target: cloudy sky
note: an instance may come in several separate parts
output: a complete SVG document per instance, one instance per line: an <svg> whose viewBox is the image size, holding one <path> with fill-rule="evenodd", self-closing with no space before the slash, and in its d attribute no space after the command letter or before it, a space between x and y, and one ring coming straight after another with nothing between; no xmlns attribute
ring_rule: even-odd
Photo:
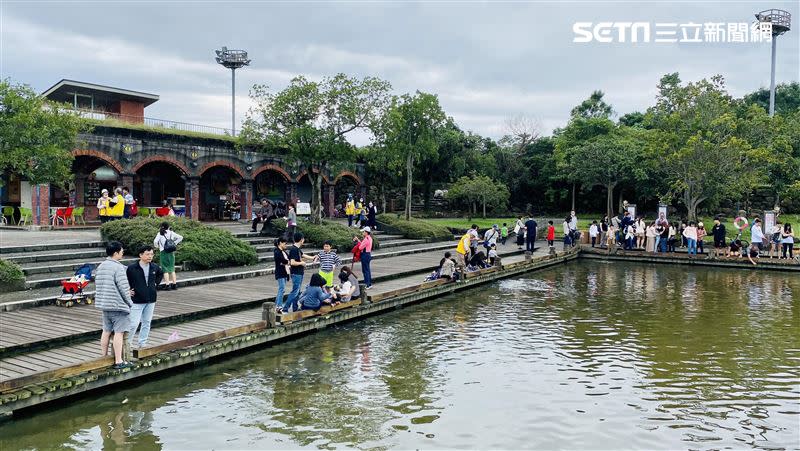
<svg viewBox="0 0 800 451"><path fill-rule="evenodd" d="M297 73L315 79L340 72L358 76L373 75L390 81L397 94L422 90L438 94L444 109L465 129L497 138L503 135L506 118L521 114L539 119L544 135L566 122L570 109L597 88L606 92L607 99L619 114L644 109L653 102L657 80L665 73L679 71L684 80L695 80L719 73L726 77L729 90L736 96L769 85L769 43L574 43L574 22L649 22L655 34L656 23L751 23L755 12L770 8L786 9L793 15L794 29L778 40L778 82L800 80L800 9L796 0L702 2L698 1L625 2L595 1L466 2L424 1L420 2L344 1L330 2L84 1L0 1L0 74L43 91L62 78L66 78L159 94L161 100L146 109L146 116L223 127L230 127L230 72L214 63L214 49L224 46L249 50L252 66L237 72L237 120L242 120L249 105L248 88L258 82L280 90Z"/></svg>

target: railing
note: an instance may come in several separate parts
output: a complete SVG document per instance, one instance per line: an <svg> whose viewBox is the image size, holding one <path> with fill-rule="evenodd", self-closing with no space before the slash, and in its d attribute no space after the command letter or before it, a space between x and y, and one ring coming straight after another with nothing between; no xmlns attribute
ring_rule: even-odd
<svg viewBox="0 0 800 451"><path fill-rule="evenodd" d="M145 126L190 132L211 134L225 136L232 136L231 130L224 128L195 124L147 117L127 115L93 110L72 109L80 114L84 118L103 121L108 120L115 120L127 123L144 125Z"/></svg>

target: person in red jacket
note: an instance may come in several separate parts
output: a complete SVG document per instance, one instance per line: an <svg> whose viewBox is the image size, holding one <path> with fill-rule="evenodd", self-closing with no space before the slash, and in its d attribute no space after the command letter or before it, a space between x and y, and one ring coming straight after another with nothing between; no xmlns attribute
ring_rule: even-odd
<svg viewBox="0 0 800 451"><path fill-rule="evenodd" d="M549 221L548 220L547 236L546 238L548 242L549 247L553 248L554 244L555 234L555 228L553 224L553 220Z"/></svg>

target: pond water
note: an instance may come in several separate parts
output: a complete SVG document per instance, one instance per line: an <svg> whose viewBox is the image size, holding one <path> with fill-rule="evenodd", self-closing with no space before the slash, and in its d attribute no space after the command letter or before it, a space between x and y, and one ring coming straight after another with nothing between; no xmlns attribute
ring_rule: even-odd
<svg viewBox="0 0 800 451"><path fill-rule="evenodd" d="M671 449L744 448L800 448L800 278L793 274L726 269L579 261L499 282L351 324L332 328L292 341L155 380L101 392L0 424L0 449L89 449L122 447L138 449L319 448Z"/></svg>

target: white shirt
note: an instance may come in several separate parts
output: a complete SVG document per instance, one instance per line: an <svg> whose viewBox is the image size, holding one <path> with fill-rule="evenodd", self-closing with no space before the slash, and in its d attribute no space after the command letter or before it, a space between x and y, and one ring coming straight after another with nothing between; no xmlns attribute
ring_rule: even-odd
<svg viewBox="0 0 800 451"><path fill-rule="evenodd" d="M599 233L597 225L593 224L592 224L589 230L589 233L591 237L596 237Z"/></svg>
<svg viewBox="0 0 800 451"><path fill-rule="evenodd" d="M752 242L761 243L764 239L764 235L762 230L760 226L757 223L752 226L751 231Z"/></svg>
<svg viewBox="0 0 800 451"><path fill-rule="evenodd" d="M570 220L569 225L572 230L577 230L578 222L578 221L577 217L573 215Z"/></svg>

